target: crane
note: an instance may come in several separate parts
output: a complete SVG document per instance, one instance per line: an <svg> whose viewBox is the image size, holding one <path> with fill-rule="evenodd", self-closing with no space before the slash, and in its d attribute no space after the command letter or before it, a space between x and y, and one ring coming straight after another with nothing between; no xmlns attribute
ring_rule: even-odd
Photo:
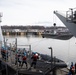
<svg viewBox="0 0 76 75"><path fill-rule="evenodd" d="M60 13L58 11L54 11L54 13L63 23L69 30L76 38L76 9L75 11L76 8L72 9L74 8L70 8L69 11L66 11L66 16L64 16Z"/></svg>

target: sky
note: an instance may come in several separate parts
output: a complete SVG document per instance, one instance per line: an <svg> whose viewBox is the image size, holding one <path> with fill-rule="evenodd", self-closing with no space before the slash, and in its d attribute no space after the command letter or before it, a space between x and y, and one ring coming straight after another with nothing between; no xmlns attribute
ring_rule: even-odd
<svg viewBox="0 0 76 75"><path fill-rule="evenodd" d="M2 13L3 17L1 18L2 20L1 25L39 25L43 26L41 25L48 26L53 26L53 23L56 22L56 24L60 26L64 26L64 24L60 21L58 19L54 13L53 15L53 11L57 10L61 12L62 12L66 11L65 12L70 8L75 8L76 2L76 0L0 0L0 12Z"/></svg>

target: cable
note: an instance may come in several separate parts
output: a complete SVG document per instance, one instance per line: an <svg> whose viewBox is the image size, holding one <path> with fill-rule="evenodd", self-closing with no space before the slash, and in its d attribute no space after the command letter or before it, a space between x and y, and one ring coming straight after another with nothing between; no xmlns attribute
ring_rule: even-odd
<svg viewBox="0 0 76 75"><path fill-rule="evenodd" d="M37 45L46 39L41 39L43 40L37 41L38 43L33 47L39 46Z"/></svg>
<svg viewBox="0 0 76 75"><path fill-rule="evenodd" d="M56 23L56 17L54 13L53 16L53 23Z"/></svg>

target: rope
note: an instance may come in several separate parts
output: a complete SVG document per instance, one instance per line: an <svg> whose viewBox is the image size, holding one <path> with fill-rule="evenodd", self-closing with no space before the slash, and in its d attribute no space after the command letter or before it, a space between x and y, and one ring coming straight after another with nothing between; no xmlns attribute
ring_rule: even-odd
<svg viewBox="0 0 76 75"><path fill-rule="evenodd" d="M53 14L53 23L56 23L56 16L57 15Z"/></svg>
<svg viewBox="0 0 76 75"><path fill-rule="evenodd" d="M37 44L35 45L34 48L38 46L39 44L40 43L46 39L43 39L39 41L36 41ZM34 41L34 43L35 43L35 42ZM37 42L38 42L39 43L37 43ZM33 44L33 43L32 42L32 44Z"/></svg>

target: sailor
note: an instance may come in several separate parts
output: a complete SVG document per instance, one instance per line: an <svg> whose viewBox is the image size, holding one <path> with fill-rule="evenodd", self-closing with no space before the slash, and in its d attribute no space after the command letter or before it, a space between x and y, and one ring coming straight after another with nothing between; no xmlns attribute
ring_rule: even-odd
<svg viewBox="0 0 76 75"><path fill-rule="evenodd" d="M18 57L19 66L22 66L22 56L20 54Z"/></svg>
<svg viewBox="0 0 76 75"><path fill-rule="evenodd" d="M26 63L26 70L27 68L27 59L26 52L22 58L22 67L24 63L25 65Z"/></svg>
<svg viewBox="0 0 76 75"><path fill-rule="evenodd" d="M8 60L8 50L7 52L8 49L3 46L2 46L1 50L2 58L6 60Z"/></svg>
<svg viewBox="0 0 76 75"><path fill-rule="evenodd" d="M74 66L72 61L71 64L70 69L68 75L74 75Z"/></svg>
<svg viewBox="0 0 76 75"><path fill-rule="evenodd" d="M75 75L76 73L76 62L75 64Z"/></svg>
<svg viewBox="0 0 76 75"><path fill-rule="evenodd" d="M37 61L39 58L38 54L36 53L35 55L34 53L32 57L31 58L32 60L31 67L35 66L33 67L36 68Z"/></svg>
<svg viewBox="0 0 76 75"><path fill-rule="evenodd" d="M5 51L5 60L8 60L8 52L7 48L3 51Z"/></svg>
<svg viewBox="0 0 76 75"><path fill-rule="evenodd" d="M4 52L3 54L4 47L2 45L1 50L1 54L3 59L4 57Z"/></svg>
<svg viewBox="0 0 76 75"><path fill-rule="evenodd" d="M15 57L15 65L17 65L18 59L18 54L16 54Z"/></svg>

